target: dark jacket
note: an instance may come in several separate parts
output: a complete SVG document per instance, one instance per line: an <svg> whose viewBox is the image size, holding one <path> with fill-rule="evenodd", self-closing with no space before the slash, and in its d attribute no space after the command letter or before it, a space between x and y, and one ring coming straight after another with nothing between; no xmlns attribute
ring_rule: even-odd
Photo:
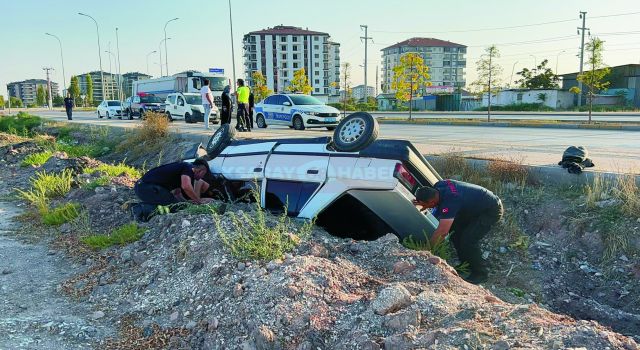
<svg viewBox="0 0 640 350"><path fill-rule="evenodd" d="M230 113L231 111L232 102L230 97L228 93L223 92L221 96L222 113Z"/></svg>
<svg viewBox="0 0 640 350"><path fill-rule="evenodd" d="M72 109L74 107L74 103L73 98L67 97L68 98L64 98L64 105L66 109Z"/></svg>

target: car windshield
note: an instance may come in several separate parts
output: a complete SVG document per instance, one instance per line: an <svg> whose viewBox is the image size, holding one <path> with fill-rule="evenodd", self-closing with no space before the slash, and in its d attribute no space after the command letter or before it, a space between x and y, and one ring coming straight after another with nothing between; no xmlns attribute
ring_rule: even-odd
<svg viewBox="0 0 640 350"><path fill-rule="evenodd" d="M222 91L227 84L228 84L228 80L226 78L222 77L206 77L210 82L210 89L213 91Z"/></svg>
<svg viewBox="0 0 640 350"><path fill-rule="evenodd" d="M319 100L313 97L305 95L289 95L289 96L293 102L294 105L322 105L323 103Z"/></svg>
<svg viewBox="0 0 640 350"><path fill-rule="evenodd" d="M161 103L163 102L161 98L160 97L152 96L141 96L140 98L140 102L143 103Z"/></svg>
<svg viewBox="0 0 640 350"><path fill-rule="evenodd" d="M109 101L107 102L108 106L119 106L121 105L120 102L121 101Z"/></svg>
<svg viewBox="0 0 640 350"><path fill-rule="evenodd" d="M197 95L185 95L185 97L187 104L194 105L202 105L202 100L201 96Z"/></svg>

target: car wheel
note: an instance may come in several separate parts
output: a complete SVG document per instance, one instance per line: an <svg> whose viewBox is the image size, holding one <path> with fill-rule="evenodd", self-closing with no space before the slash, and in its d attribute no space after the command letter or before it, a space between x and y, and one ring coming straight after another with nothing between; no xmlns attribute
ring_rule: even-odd
<svg viewBox="0 0 640 350"><path fill-rule="evenodd" d="M267 126L264 116L262 114L258 114L256 117L256 124L258 128L266 128Z"/></svg>
<svg viewBox="0 0 640 350"><path fill-rule="evenodd" d="M329 126L331 127L326 127L327 130L332 131L336 129L336 127L334 126Z"/></svg>
<svg viewBox="0 0 640 350"><path fill-rule="evenodd" d="M144 109L140 109L139 112L139 117L140 119L144 119L145 118L144 113L145 115Z"/></svg>
<svg viewBox="0 0 640 350"><path fill-rule="evenodd" d="M342 120L335 130L333 140L335 147L338 151L349 152L353 152L361 150L365 148L377 139L379 131L379 126L377 122L369 113L363 112L357 112L352 114L351 114Z"/></svg>
<svg viewBox="0 0 640 350"><path fill-rule="evenodd" d="M106 115L107 119L111 119L111 117L108 111L107 110Z"/></svg>
<svg viewBox="0 0 640 350"><path fill-rule="evenodd" d="M185 113L184 119L185 117L185 123L186 123L190 124L195 122L192 118L190 114L189 113Z"/></svg>
<svg viewBox="0 0 640 350"><path fill-rule="evenodd" d="M304 130L305 128L303 120L301 116L295 116L293 120L293 128L296 130Z"/></svg>
<svg viewBox="0 0 640 350"><path fill-rule="evenodd" d="M97 115L99 119L100 118L101 120L102 117L99 111L97 111Z"/></svg>
<svg viewBox="0 0 640 350"><path fill-rule="evenodd" d="M206 148L207 149L207 153L210 159L214 158L222 152L231 142L235 138L236 132L234 128L229 124L225 124L220 126L212 136L209 141Z"/></svg>

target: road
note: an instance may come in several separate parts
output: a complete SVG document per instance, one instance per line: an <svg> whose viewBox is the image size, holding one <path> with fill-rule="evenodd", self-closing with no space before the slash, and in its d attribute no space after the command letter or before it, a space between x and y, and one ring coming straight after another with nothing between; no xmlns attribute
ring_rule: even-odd
<svg viewBox="0 0 640 350"><path fill-rule="evenodd" d="M634 131L540 128L428 125L427 125L380 124L380 138L406 139L412 141L420 151L426 154L439 154L457 152L469 157L494 158L518 161L532 165L556 165L566 147L573 145L584 145L590 152L590 156L596 165L595 170L635 173L640 173L640 132ZM332 134L324 129L310 129L303 131L297 131L284 127L271 127L264 129L255 129L250 133L240 133L241 136L249 138L278 138L327 136ZM96 125L110 125L122 127L134 127L140 123L136 120L98 119L92 112L75 112L73 123L86 123ZM171 126L183 133L199 135L204 143L213 131L206 131L201 123L195 124L187 124L182 121L175 121ZM52 120L67 121L63 112L39 112L37 114Z"/></svg>

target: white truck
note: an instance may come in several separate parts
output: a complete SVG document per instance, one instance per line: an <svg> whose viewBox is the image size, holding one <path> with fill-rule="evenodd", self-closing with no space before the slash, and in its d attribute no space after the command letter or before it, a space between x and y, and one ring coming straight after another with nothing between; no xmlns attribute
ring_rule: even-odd
<svg viewBox="0 0 640 350"><path fill-rule="evenodd" d="M175 93L199 93L205 79L209 80L210 84L210 88L214 97L214 102L217 107L221 109L221 94L225 86L230 84L228 78L222 75L213 73L204 73L196 71L186 71L171 76L152 79L133 81L132 96L151 95L155 96L163 100L170 94Z"/></svg>

